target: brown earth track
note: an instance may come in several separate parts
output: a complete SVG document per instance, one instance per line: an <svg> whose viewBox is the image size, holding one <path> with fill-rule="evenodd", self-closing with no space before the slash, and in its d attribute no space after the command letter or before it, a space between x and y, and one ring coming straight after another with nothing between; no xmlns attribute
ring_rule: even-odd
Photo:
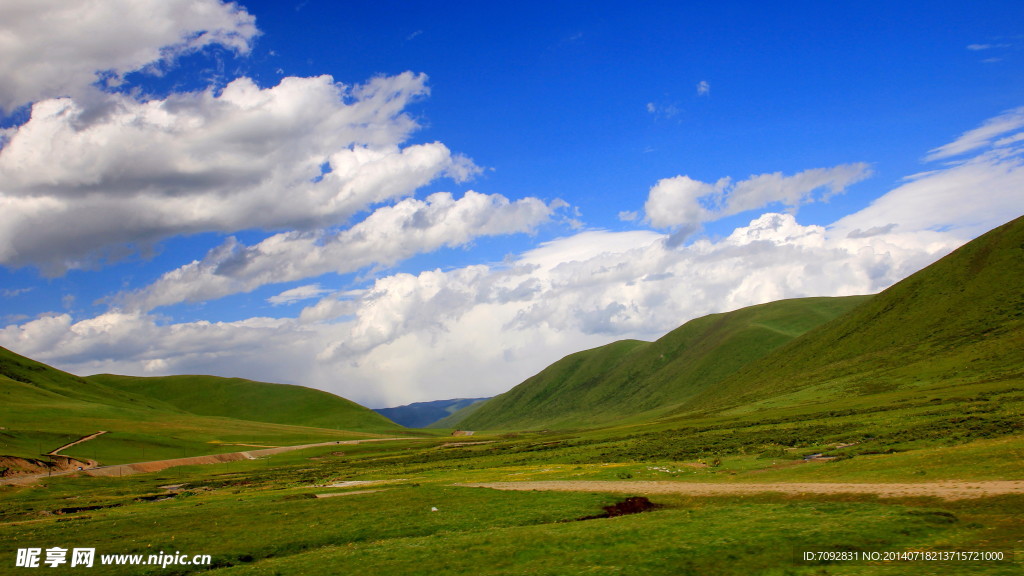
<svg viewBox="0 0 1024 576"><path fill-rule="evenodd" d="M410 437L397 437L393 438L378 438L355 440L325 442L293 446L286 446L255 450L191 457L127 464L87 468L83 470L73 470L49 474L29 474L4 478L0 478L0 484L27 484L49 476L57 476L77 472L91 476L125 476L142 473L153 472L176 466L215 464L243 460L250 460L285 452L314 447L340 445L350 445L369 442L422 439Z"/></svg>
<svg viewBox="0 0 1024 576"><path fill-rule="evenodd" d="M93 439L99 436L107 433L107 431L100 431L84 436L70 443L64 445L45 454L45 455L50 456L58 455L62 451L76 445Z"/></svg>
<svg viewBox="0 0 1024 576"><path fill-rule="evenodd" d="M605 492L639 494L677 494L695 496L745 495L768 493L779 493L795 495L866 494L887 498L918 497L935 497L947 500L969 499L1011 494L1024 494L1024 480L1007 480L1003 481L949 481L918 483L711 483L656 481L542 481L463 483L455 486L489 488L501 490L519 490Z"/></svg>

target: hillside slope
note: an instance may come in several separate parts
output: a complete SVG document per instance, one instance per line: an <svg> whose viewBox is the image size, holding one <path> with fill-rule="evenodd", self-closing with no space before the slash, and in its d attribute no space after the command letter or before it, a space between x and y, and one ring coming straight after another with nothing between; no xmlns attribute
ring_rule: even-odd
<svg viewBox="0 0 1024 576"><path fill-rule="evenodd" d="M715 410L731 407L737 410L820 402L846 396L869 394L898 389L948 387L985 381L1024 381L1024 216L983 235L930 266L887 289L854 310L806 334L737 372L712 390L684 406L684 410Z"/></svg>
<svg viewBox="0 0 1024 576"><path fill-rule="evenodd" d="M119 377L85 378L67 373L0 347L0 455L33 458L74 440L101 430L110 433L62 452L68 456L94 459L106 464L224 452L233 443L283 445L307 443L316 439L345 439L370 436L375 432L396 431L399 427L369 410L335 397L325 405L336 407L345 418L343 432L309 427L316 424L316 417L293 417L294 422L307 421L308 426L267 422L193 413L174 405L172 397L158 398L141 386L133 389L121 380L126 389L111 385ZM278 385L276 396L266 398L267 412L277 411L287 415L290 408L304 406L292 398L306 398L308 389ZM223 395L229 388L216 386L216 381L201 381L201 393L207 404L228 404ZM323 423L325 427L338 428L338 419ZM262 417L256 413L249 413L250 417Z"/></svg>
<svg viewBox="0 0 1024 576"><path fill-rule="evenodd" d="M509 429L589 426L640 417L650 417L695 397L744 366L811 329L850 310L869 297L856 296L843 298L811 298L787 300L750 307L727 313L709 315L689 322L654 342L626 340L567 356L509 391L483 404L460 421L446 420L450 424L469 429Z"/></svg>
<svg viewBox="0 0 1024 576"><path fill-rule="evenodd" d="M218 416L251 421L328 428L356 430L378 430L399 428L396 424L377 413L353 402L326 392L300 386L259 382L246 379L191 375L156 377L135 377L103 374L86 377L87 381L152 399L192 414L207 416Z"/></svg>

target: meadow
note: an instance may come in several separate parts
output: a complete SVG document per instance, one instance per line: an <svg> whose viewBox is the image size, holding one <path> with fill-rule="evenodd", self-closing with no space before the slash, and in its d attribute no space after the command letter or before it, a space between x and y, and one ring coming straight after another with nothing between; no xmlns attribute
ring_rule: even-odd
<svg viewBox="0 0 1024 576"><path fill-rule="evenodd" d="M416 439L314 448L253 460L177 468L120 478L62 476L23 486L0 486L0 526L4 571L14 572L15 547L95 547L98 554L210 554L210 567L94 566L89 573L106 574L468 574L1018 574L1022 559L1024 494L953 500L916 496L891 498L872 495L763 493L738 496L648 495L655 508L638 514L601 518L602 510L637 492L508 491L464 486L469 483L550 480L703 483L842 482L873 483L1021 479L1024 443L1020 417L1024 391L1004 386L997 391L980 386L954 395L905 393L873 406L833 406L828 411L711 418L702 421L665 419L653 423L587 430L511 432L450 437L443 431ZM1004 562L817 563L800 560L802 550L838 551L935 550L947 549L1001 551L1008 556ZM834 459L804 460L819 452Z"/></svg>

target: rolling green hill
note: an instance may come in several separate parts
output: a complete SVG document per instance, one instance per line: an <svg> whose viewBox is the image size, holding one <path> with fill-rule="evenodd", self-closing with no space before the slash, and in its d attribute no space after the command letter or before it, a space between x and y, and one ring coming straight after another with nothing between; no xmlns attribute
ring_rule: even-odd
<svg viewBox="0 0 1024 576"><path fill-rule="evenodd" d="M259 382L245 379L195 375L155 377L135 377L103 374L86 377L86 380L111 388L157 400L170 406L196 415L225 417L252 421L315 427L357 430L395 429L400 427L381 415L348 400L323 391L300 386Z"/></svg>
<svg viewBox="0 0 1024 576"><path fill-rule="evenodd" d="M696 319L652 343L624 341L567 356L506 393L479 406L473 413L457 413L445 423L469 429L566 428L628 422L667 416L690 417L726 411L732 414L808 405L823 405L843 399L902 390L947 388L989 382L1024 383L1024 229L1024 218L1019 218L972 241L941 260L875 296L799 299L772 303Z"/></svg>
<svg viewBox="0 0 1024 576"><path fill-rule="evenodd" d="M234 444L288 445L317 441L370 436L378 432L394 432L400 427L367 409L337 397L296 386L274 385L208 377L176 377L165 381L111 376L82 378L19 355L0 346L0 454L32 458L100 429L110 433L63 452L69 456L95 459L107 464L233 451ZM199 390L190 396L183 387L193 383ZM166 384L163 393L146 385ZM168 393L177 386L179 395Z"/></svg>
<svg viewBox="0 0 1024 576"><path fill-rule="evenodd" d="M721 314L714 314L693 320L652 343L631 340L621 341L565 357L506 393L482 404L471 413L457 413L445 423L469 429L514 429L544 427L575 427L609 423L621 420L653 417L676 405L696 397L745 365L809 330L857 306L870 297L857 296L841 298L810 298L779 301Z"/></svg>
<svg viewBox="0 0 1024 576"><path fill-rule="evenodd" d="M991 231L961 247L944 258L873 297L863 305L780 348L764 358L743 368L704 396L685 405L684 410L732 409L745 410L829 401L841 397L920 388L954 387L982 382L1024 382L1024 216Z"/></svg>

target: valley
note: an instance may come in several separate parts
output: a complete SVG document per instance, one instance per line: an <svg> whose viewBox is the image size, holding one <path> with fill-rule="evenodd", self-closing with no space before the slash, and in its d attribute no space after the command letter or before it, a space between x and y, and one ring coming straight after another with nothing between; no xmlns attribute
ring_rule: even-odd
<svg viewBox="0 0 1024 576"><path fill-rule="evenodd" d="M940 261L875 296L786 300L693 320L655 342L624 341L571 355L502 395L454 412L429 428L406 429L352 402L305 388L202 376L135 378L109 375L78 377L0 349L1 453L38 460L49 451L110 467L49 476L33 471L5 470L5 477L27 480L0 486L0 537L5 570L14 565L15 548L90 547L99 555L209 554L203 574L638 574L1019 574L1024 555L1024 283L1024 219L1018 219L979 238ZM837 560L822 553L944 552L986 552L988 560ZM199 567L107 564L91 569L98 574L194 574ZM161 460L172 465L134 468L131 474L96 473Z"/></svg>

